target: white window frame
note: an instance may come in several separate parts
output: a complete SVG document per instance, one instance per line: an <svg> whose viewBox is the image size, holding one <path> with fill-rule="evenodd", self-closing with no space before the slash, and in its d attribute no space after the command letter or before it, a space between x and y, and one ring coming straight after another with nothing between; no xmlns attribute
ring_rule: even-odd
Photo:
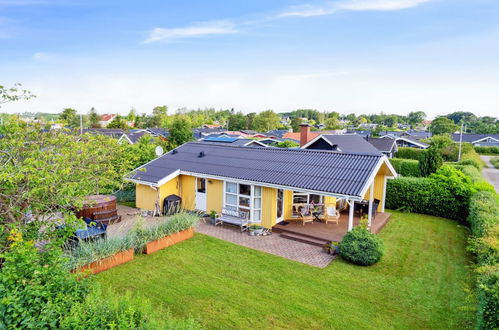
<svg viewBox="0 0 499 330"><path fill-rule="evenodd" d="M250 221L261 222L262 220L263 192L263 188L261 185L260 196L255 196L255 185L244 184L236 182L230 181L224 181L223 188L223 192L224 196L223 198L224 204L224 208L227 207L236 208L239 212L240 208L249 213L249 217ZM250 186L250 195L240 194L240 185ZM236 197L237 205L227 203L227 196L228 194ZM240 201L240 197L249 198L249 206L244 206L239 204ZM237 187L235 193L227 191L227 184L235 184ZM260 208L255 208L255 201L256 197L260 199ZM255 219L254 215L254 211L260 211L260 219Z"/></svg>
<svg viewBox="0 0 499 330"><path fill-rule="evenodd" d="M305 204L310 204L310 194L311 196L312 194L298 191L292 191L292 204L299 204L294 202L295 195L306 196L307 198L307 200ZM316 195L320 196L320 199L319 204L324 204L324 196L319 194L313 194L314 195ZM298 214L296 214L294 208L293 208L292 212L292 216L297 218Z"/></svg>

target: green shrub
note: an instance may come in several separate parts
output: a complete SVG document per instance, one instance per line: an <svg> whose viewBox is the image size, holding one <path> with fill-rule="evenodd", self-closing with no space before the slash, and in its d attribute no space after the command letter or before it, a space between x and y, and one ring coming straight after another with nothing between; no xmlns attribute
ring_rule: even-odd
<svg viewBox="0 0 499 330"><path fill-rule="evenodd" d="M419 163L417 160L393 158L389 160L392 165L398 174L403 176L406 177L420 177L421 175L419 168Z"/></svg>
<svg viewBox="0 0 499 330"><path fill-rule="evenodd" d="M134 242L131 236L126 236L124 237L116 237L100 239L88 241L79 241L76 246L69 245L66 251L66 255L68 256L68 269L74 269L105 258L113 255L119 252L127 250L134 247Z"/></svg>
<svg viewBox="0 0 499 330"><path fill-rule="evenodd" d="M497 169L499 169L499 157L495 157L495 158L490 159L491 164Z"/></svg>
<svg viewBox="0 0 499 330"><path fill-rule="evenodd" d="M468 210L469 200L473 187L470 179L461 172L449 166L443 166L437 172L426 178L403 177L387 181L386 202L386 208L401 209L418 213L433 215L463 221L467 218Z"/></svg>
<svg viewBox="0 0 499 330"><path fill-rule="evenodd" d="M341 257L348 261L358 265L369 266L379 261L383 255L384 251L383 241L376 235L371 233L366 229L359 226L356 227L345 235L340 245L339 250Z"/></svg>
<svg viewBox="0 0 499 330"><path fill-rule="evenodd" d="M475 146L474 148L477 153L482 154L495 155L499 155L499 146Z"/></svg>
<svg viewBox="0 0 499 330"><path fill-rule="evenodd" d="M68 313L61 321L61 328L66 329L201 329L200 325L192 319L174 319L169 312L161 314L161 320L150 317L153 315L150 303L145 299L128 295L120 296L105 294L99 290L94 290L86 299L84 302L73 305L71 309Z"/></svg>
<svg viewBox="0 0 499 330"><path fill-rule="evenodd" d="M396 151L395 157L404 159L408 159L419 160L420 154L425 150L421 149L414 148L408 147L399 147L397 153Z"/></svg>
<svg viewBox="0 0 499 330"><path fill-rule="evenodd" d="M180 212L168 217L156 227L144 228L142 222L137 222L136 226L129 234L133 242L136 253L142 253L146 243L150 242L195 226L199 219L199 215L197 214L185 212Z"/></svg>
<svg viewBox="0 0 499 330"><path fill-rule="evenodd" d="M472 158L467 158L469 159L464 159L455 163L458 165L462 165L467 166L469 165L474 167L478 170L481 170L483 166L481 160L477 160Z"/></svg>
<svg viewBox="0 0 499 330"><path fill-rule="evenodd" d="M467 221L470 227L472 235L476 237L483 237L489 235L490 230L499 224L499 196L493 192L487 191L482 191L474 194L470 199L469 214Z"/></svg>
<svg viewBox="0 0 499 330"><path fill-rule="evenodd" d="M419 169L421 176L426 177L435 172L441 167L443 162L441 152L437 148L431 147L426 150L420 154L419 163Z"/></svg>
<svg viewBox="0 0 499 330"><path fill-rule="evenodd" d="M478 287L477 289L478 293L477 298L478 302L477 317L477 329L499 329L499 323L499 267L495 265L491 266L482 267L478 269L478 277L477 281Z"/></svg>
<svg viewBox="0 0 499 330"><path fill-rule="evenodd" d="M45 247L44 252L39 252L32 241L25 241L20 232L12 232L8 251L1 255L4 260L0 273L0 326L8 328L31 328L35 329L58 328L60 319L69 311L72 305L83 302L88 291L87 281L77 281L74 275L70 274L65 266L65 260L62 256L62 250L55 245L50 244Z"/></svg>

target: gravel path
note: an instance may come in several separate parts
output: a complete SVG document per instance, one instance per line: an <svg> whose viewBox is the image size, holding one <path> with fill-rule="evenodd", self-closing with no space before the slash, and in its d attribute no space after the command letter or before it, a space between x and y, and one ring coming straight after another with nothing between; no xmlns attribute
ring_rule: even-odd
<svg viewBox="0 0 499 330"><path fill-rule="evenodd" d="M490 164L490 159L496 157L494 156L481 156L482 160L484 160L489 168L484 168L482 171L483 176L494 186L497 193L499 193L499 169L495 169L491 163Z"/></svg>

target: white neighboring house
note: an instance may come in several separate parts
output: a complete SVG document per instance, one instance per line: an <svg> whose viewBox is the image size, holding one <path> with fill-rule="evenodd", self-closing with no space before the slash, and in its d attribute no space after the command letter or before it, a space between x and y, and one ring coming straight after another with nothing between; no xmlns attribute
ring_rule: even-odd
<svg viewBox="0 0 499 330"><path fill-rule="evenodd" d="M118 115L115 114L102 114L99 122L100 126L100 127L104 128L107 127L112 120Z"/></svg>

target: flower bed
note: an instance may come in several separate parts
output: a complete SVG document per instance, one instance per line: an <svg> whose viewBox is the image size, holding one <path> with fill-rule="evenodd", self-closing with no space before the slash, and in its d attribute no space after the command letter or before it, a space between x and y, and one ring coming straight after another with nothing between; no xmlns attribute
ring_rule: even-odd
<svg viewBox="0 0 499 330"><path fill-rule="evenodd" d="M91 263L73 270L73 272L82 272L86 273L85 276L92 274L97 274L106 270L133 260L134 256L134 248L127 249L129 250L119 252L114 255Z"/></svg>
<svg viewBox="0 0 499 330"><path fill-rule="evenodd" d="M153 241L146 243L144 249L144 254L150 254L185 240L191 238L194 232L192 226L191 228L175 233Z"/></svg>

